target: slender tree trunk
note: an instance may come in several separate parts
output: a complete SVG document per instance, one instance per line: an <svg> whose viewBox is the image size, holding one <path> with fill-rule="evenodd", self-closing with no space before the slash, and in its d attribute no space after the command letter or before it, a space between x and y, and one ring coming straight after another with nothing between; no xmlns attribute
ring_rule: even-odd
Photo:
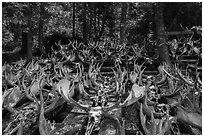
<svg viewBox="0 0 204 137"><path fill-rule="evenodd" d="M89 33L90 41L92 38L92 28L93 24L92 26L93 22L93 6L91 2L90 4L90 21L89 25L90 23L89 28Z"/></svg>
<svg viewBox="0 0 204 137"><path fill-rule="evenodd" d="M46 56L46 52L44 48L43 42L44 38L43 31L44 33L43 29L44 23L43 17L44 13L44 4L42 3L40 3L40 17L39 21L38 36L38 44L40 51L43 56Z"/></svg>
<svg viewBox="0 0 204 137"><path fill-rule="evenodd" d="M18 31L15 30L14 35L14 43L18 43L18 37L19 39Z"/></svg>
<svg viewBox="0 0 204 137"><path fill-rule="evenodd" d="M20 34L20 32L19 34L20 30L21 29L14 29L14 42L16 45L19 41L18 42ZM17 25L16 28L19 28L19 25Z"/></svg>
<svg viewBox="0 0 204 137"><path fill-rule="evenodd" d="M171 62L170 60L168 48L166 44L166 38L163 34L163 36L161 35L159 35L165 31L164 23L163 14L163 3L157 3L156 5L155 18L156 28L157 40L159 52L159 56L161 60L161 61L166 62L169 67L171 67Z"/></svg>
<svg viewBox="0 0 204 137"><path fill-rule="evenodd" d="M27 53L27 38L28 40L27 36L28 38L27 32L26 32L22 30L22 46L21 53L23 56L27 54L26 51Z"/></svg>
<svg viewBox="0 0 204 137"><path fill-rule="evenodd" d="M73 30L72 35L74 39L75 37L75 3L73 1Z"/></svg>
<svg viewBox="0 0 204 137"><path fill-rule="evenodd" d="M32 10L31 6L29 6L28 13L28 25L27 23L28 27L28 32L27 37L28 35L27 40L27 62L30 62L32 59L32 49L33 45L32 38L32 23L31 19L32 15Z"/></svg>
<svg viewBox="0 0 204 137"><path fill-rule="evenodd" d="M104 17L102 21L101 30L99 27L99 33L97 39L98 41L102 36L104 31L105 25L105 19Z"/></svg>
<svg viewBox="0 0 204 137"><path fill-rule="evenodd" d="M124 43L125 38L126 24L126 18L128 6L126 2L123 2L122 5L121 22L120 29L120 39L119 43L122 44Z"/></svg>
<svg viewBox="0 0 204 137"><path fill-rule="evenodd" d="M96 41L97 33L97 15L96 8L94 8L94 37Z"/></svg>
<svg viewBox="0 0 204 137"><path fill-rule="evenodd" d="M98 40L100 29L100 17L98 13L97 22L97 38Z"/></svg>
<svg viewBox="0 0 204 137"><path fill-rule="evenodd" d="M87 19L86 21L87 13L87 3L84 2L83 5L83 12L82 10L83 14L82 12L83 16L83 41L86 45L88 41L87 38Z"/></svg>

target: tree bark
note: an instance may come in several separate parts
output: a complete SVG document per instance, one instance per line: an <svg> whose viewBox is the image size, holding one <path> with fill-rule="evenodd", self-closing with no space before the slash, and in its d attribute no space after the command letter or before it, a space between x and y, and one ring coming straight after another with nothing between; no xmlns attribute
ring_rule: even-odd
<svg viewBox="0 0 204 137"><path fill-rule="evenodd" d="M94 40L96 40L97 36L97 12L95 7L94 9Z"/></svg>
<svg viewBox="0 0 204 137"><path fill-rule="evenodd" d="M89 28L89 38L91 41L92 37L92 33L93 19L93 3L90 3L90 21L89 25L90 23Z"/></svg>
<svg viewBox="0 0 204 137"><path fill-rule="evenodd" d="M75 3L73 1L73 30L72 35L74 39L75 37Z"/></svg>
<svg viewBox="0 0 204 137"><path fill-rule="evenodd" d="M164 35L160 35L165 32L164 22L163 15L163 3L157 3L156 6L155 17L156 31L157 37L157 41L159 52L159 56L162 62L166 62L168 66L171 66L171 62L170 60L168 48L166 44L166 37Z"/></svg>
<svg viewBox="0 0 204 137"><path fill-rule="evenodd" d="M22 46L21 53L22 55L26 55L27 47L27 38L28 40L27 36L28 38L27 32L26 32L22 30Z"/></svg>
<svg viewBox="0 0 204 137"><path fill-rule="evenodd" d="M88 43L87 36L87 19L86 21L87 13L87 4L85 1L83 4L83 8L82 12L84 13L82 13L83 19L83 40L84 44L87 44Z"/></svg>
<svg viewBox="0 0 204 137"><path fill-rule="evenodd" d="M105 25L105 18L103 18L102 21L101 30L99 25L99 33L97 37L97 41L98 39L99 41L102 36L104 31Z"/></svg>
<svg viewBox="0 0 204 137"><path fill-rule="evenodd" d="M21 34L20 35L21 30L20 29L20 25L18 24L14 24L13 28L14 27L13 31L14 33L14 40L15 46L18 45L19 41L19 37Z"/></svg>
<svg viewBox="0 0 204 137"><path fill-rule="evenodd" d="M43 42L44 38L43 31L44 33L43 29L44 23L43 17L44 13L44 3L40 3L40 17L39 21L38 36L38 44L40 51L41 55L46 56L46 52L44 48Z"/></svg>
<svg viewBox="0 0 204 137"><path fill-rule="evenodd" d="M122 44L124 43L125 38L126 24L126 17L127 13L128 5L125 1L123 4L122 2L122 9L121 18L120 33L120 39L119 43Z"/></svg>
<svg viewBox="0 0 204 137"><path fill-rule="evenodd" d="M32 59L32 49L33 45L32 38L32 23L31 18L32 20L31 16L32 18L32 9L30 4L29 3L28 14L28 20L27 24L28 28L27 39L27 49L26 54L27 58L27 62L30 62Z"/></svg>
<svg viewBox="0 0 204 137"><path fill-rule="evenodd" d="M97 20L97 34L96 38L98 41L100 29L100 15L98 13Z"/></svg>

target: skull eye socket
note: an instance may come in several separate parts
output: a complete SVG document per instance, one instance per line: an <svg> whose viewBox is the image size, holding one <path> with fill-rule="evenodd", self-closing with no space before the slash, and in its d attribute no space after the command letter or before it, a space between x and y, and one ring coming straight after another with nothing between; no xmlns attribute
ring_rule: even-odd
<svg viewBox="0 0 204 137"><path fill-rule="evenodd" d="M165 107L164 105L163 109L166 113L167 110L166 105Z"/></svg>
<svg viewBox="0 0 204 137"><path fill-rule="evenodd" d="M152 92L156 93L156 89L152 89Z"/></svg>
<svg viewBox="0 0 204 137"><path fill-rule="evenodd" d="M159 108L157 109L162 110L162 107L160 106L157 107Z"/></svg>

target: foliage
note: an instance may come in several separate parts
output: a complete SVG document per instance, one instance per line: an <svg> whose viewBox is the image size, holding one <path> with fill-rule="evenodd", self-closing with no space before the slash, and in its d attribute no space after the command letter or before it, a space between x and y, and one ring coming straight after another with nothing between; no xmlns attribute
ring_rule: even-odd
<svg viewBox="0 0 204 137"><path fill-rule="evenodd" d="M119 37L120 20L121 12L121 3L103 3L87 3L87 14L86 18L87 22L87 27L90 28L87 33L89 41L96 40L110 39L115 42ZM3 5L3 27L3 43L4 47L10 42L14 40L17 35L20 43L19 35L21 30L26 28L28 16L27 8L32 8L33 36L37 36L38 32L38 26L40 15L40 3L20 3L14 2L10 3L6 1ZM127 43L135 43L139 44L145 41L149 41L148 37L151 36L151 39L155 40L154 9L155 3L129 3L128 6L127 20L126 22L127 30L126 28ZM163 8L164 10L164 18L166 27L166 30L180 30L183 28L191 28L192 26L201 25L201 3L165 3ZM43 30L45 36L50 35L54 30L58 33L66 33L70 38L73 30L72 26L73 24L73 12L72 3L64 3L60 2L58 3L44 3L44 8L45 10L43 14L44 25ZM82 10L83 8L82 3L76 3L75 22L76 32L77 36L82 38L82 21L83 23L82 16L83 18ZM18 30L14 30L15 27Z"/></svg>

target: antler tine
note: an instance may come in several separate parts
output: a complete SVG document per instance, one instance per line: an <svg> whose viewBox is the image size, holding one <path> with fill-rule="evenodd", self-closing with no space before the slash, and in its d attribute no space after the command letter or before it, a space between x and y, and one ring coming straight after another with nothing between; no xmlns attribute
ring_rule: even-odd
<svg viewBox="0 0 204 137"><path fill-rule="evenodd" d="M163 71L161 64L158 68L158 70L162 76L161 80L157 82L156 81L157 85L161 85L160 84L165 82L167 79L165 72L164 74L164 69Z"/></svg>
<svg viewBox="0 0 204 137"><path fill-rule="evenodd" d="M128 106L137 101L144 96L145 88L143 87L141 87L140 92L141 92L140 96L136 97L135 96L135 92L134 94L132 90L129 95L124 102L121 103L121 97L116 104L110 107L105 108L106 111L113 110L111 109ZM121 82L121 86L120 88L116 88L116 92L121 95L121 94L125 93L125 87L127 80L123 85Z"/></svg>
<svg viewBox="0 0 204 137"><path fill-rule="evenodd" d="M49 126L46 120L44 115L45 115L44 100L42 93L42 90L40 90L40 105L38 102L40 112L39 121L39 131L41 135L43 134L44 135L48 135L49 133Z"/></svg>
<svg viewBox="0 0 204 137"><path fill-rule="evenodd" d="M97 67L96 65L98 64L94 63L93 62L93 66L91 63L91 68L90 73L91 71L91 76L96 75L97 70L96 66Z"/></svg>
<svg viewBox="0 0 204 137"><path fill-rule="evenodd" d="M77 75L73 76L73 81L77 81L81 78L82 74L78 74L81 73L80 66L79 62L78 64L77 62L77 68L78 66L79 67L79 71L78 68L76 69L76 74Z"/></svg>
<svg viewBox="0 0 204 137"><path fill-rule="evenodd" d="M166 71L163 65L162 67L163 71L170 77L178 81L179 81L181 80L173 76L169 73L168 73L167 69Z"/></svg>
<svg viewBox="0 0 204 137"><path fill-rule="evenodd" d="M202 82L200 78L199 77L200 73L198 72L196 76L196 80L201 86L202 84Z"/></svg>
<svg viewBox="0 0 204 137"><path fill-rule="evenodd" d="M99 85L96 81L96 75L94 75L91 77L91 81L95 86L100 87L100 83Z"/></svg>
<svg viewBox="0 0 204 137"><path fill-rule="evenodd" d="M27 98L33 101L34 99L34 97L33 99L29 93L30 87L26 87L25 82L25 77L27 74L30 78L31 77L27 71L28 70L24 69L25 73L22 79L22 86L25 91L26 95Z"/></svg>
<svg viewBox="0 0 204 137"><path fill-rule="evenodd" d="M138 84L141 85L142 85L142 77L143 73L146 68L145 68L141 70L140 69L139 78ZM143 64L142 65L143 67ZM142 67L141 66L141 68L142 68Z"/></svg>
<svg viewBox="0 0 204 137"><path fill-rule="evenodd" d="M84 66L85 65L81 64L82 68L81 69L82 73L84 73Z"/></svg>
<svg viewBox="0 0 204 137"><path fill-rule="evenodd" d="M68 91L66 95L64 95L61 88L60 86L60 90L62 91L59 92L63 93L61 94L68 103L74 105L72 106L76 106L86 111L87 111L91 108L89 106L80 104L70 97L70 95ZM70 89L71 91L74 90L74 81Z"/></svg>
<svg viewBox="0 0 204 137"><path fill-rule="evenodd" d="M122 69L125 71L122 72L121 77L121 82L123 82L125 77L128 73L126 69L124 68ZM127 79L126 78L126 80L127 80Z"/></svg>
<svg viewBox="0 0 204 137"><path fill-rule="evenodd" d="M194 86L196 84L189 81L191 79L185 79L183 75L179 69L177 69L179 68L175 66L175 69L180 79L177 79L175 79L179 81L181 79L183 81L187 84L191 86Z"/></svg>
<svg viewBox="0 0 204 137"><path fill-rule="evenodd" d="M72 44L72 46L75 50L76 48L75 43L77 43L77 41L73 41Z"/></svg>
<svg viewBox="0 0 204 137"><path fill-rule="evenodd" d="M89 77L91 77L92 64L92 62L89 66L88 73Z"/></svg>
<svg viewBox="0 0 204 137"><path fill-rule="evenodd" d="M137 73L139 76L138 84L141 85L142 85L142 77L143 73L146 68L142 69L142 66L145 64L143 63L140 65L136 64L134 60L134 73ZM137 78L138 78L138 77L137 76Z"/></svg>
<svg viewBox="0 0 204 137"><path fill-rule="evenodd" d="M124 78L120 78L122 79L116 81L116 93L121 94L122 94L122 91L124 91L123 94L125 91L125 87L127 80L126 78L126 80L124 84L123 85Z"/></svg>
<svg viewBox="0 0 204 137"><path fill-rule="evenodd" d="M117 101L118 102L113 105L108 107L104 107L103 109L106 113L107 112L116 108L121 107L123 106L120 105L121 99L120 99Z"/></svg>
<svg viewBox="0 0 204 137"><path fill-rule="evenodd" d="M147 128L145 122L146 124L146 117L143 113L143 107L141 102L140 107L140 119L142 127L144 130L145 134L150 134L150 133Z"/></svg>
<svg viewBox="0 0 204 137"><path fill-rule="evenodd" d="M83 74L82 74L83 72L82 72L82 64L78 63L75 64L77 65L78 69L77 70L79 69L79 72L77 71L77 75L76 76L78 76L79 75L79 77L81 78ZM78 74L79 73L79 74Z"/></svg>
<svg viewBox="0 0 204 137"><path fill-rule="evenodd" d="M100 64L100 66L98 62L97 67L97 72L100 72L101 66L102 68L103 63Z"/></svg>
<svg viewBox="0 0 204 137"><path fill-rule="evenodd" d="M3 72L5 77L6 83L7 86L11 86L14 87L15 85L13 81L12 83L12 81L9 77L8 79L8 75L6 71L6 70Z"/></svg>
<svg viewBox="0 0 204 137"><path fill-rule="evenodd" d="M56 74L58 78L59 76L59 78L63 76L57 73L57 65L54 65L54 70L55 76Z"/></svg>
<svg viewBox="0 0 204 137"><path fill-rule="evenodd" d="M87 97L91 97L93 95L91 95L85 91L84 86L82 81L81 80L78 84L80 93L85 96Z"/></svg>
<svg viewBox="0 0 204 137"><path fill-rule="evenodd" d="M134 61L134 67L133 71L136 72L137 72L137 68L136 65L137 67L136 60L134 60Z"/></svg>
<svg viewBox="0 0 204 137"><path fill-rule="evenodd" d="M120 95L125 92L125 86L127 81L123 84L122 82L124 81L119 81L121 82L117 81L116 82L116 93ZM105 106L104 111L109 111L116 108L121 107L123 107L127 104L123 103L121 105L121 98L118 99L120 100L116 101L118 102L113 105L114 106L106 107Z"/></svg>
<svg viewBox="0 0 204 137"><path fill-rule="evenodd" d="M61 77L62 77L66 76L63 70L63 64L61 62L59 65L58 63L59 73Z"/></svg>

